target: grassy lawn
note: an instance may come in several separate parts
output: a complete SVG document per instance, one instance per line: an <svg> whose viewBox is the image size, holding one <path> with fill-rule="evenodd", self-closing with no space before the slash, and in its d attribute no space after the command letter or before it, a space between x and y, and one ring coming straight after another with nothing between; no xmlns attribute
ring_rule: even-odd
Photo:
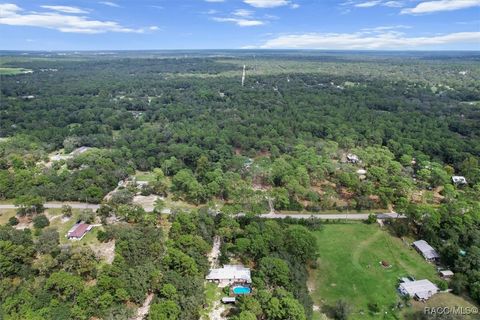
<svg viewBox="0 0 480 320"><path fill-rule="evenodd" d="M425 262L414 250L376 225L368 225L360 223L326 225L324 229L316 233L319 250L318 268L311 272L311 281L315 289L312 295L315 303L325 309L334 305L337 300L344 299L352 306L352 319L377 319L379 315L370 314L367 304L376 303L380 306L382 313L388 312L387 319L393 305L401 299L396 290L399 276L412 275L419 279L438 280L434 266ZM386 260L391 264L391 268L384 268L378 263L382 260Z"/></svg>
<svg viewBox="0 0 480 320"><path fill-rule="evenodd" d="M49 227L54 227L58 229L59 235L59 239L61 244L70 243L74 243L82 245L85 244L94 244L99 243L97 238L97 234L101 227L95 227L89 232L79 241L74 241L68 240L65 236L69 229L78 221L78 217L82 210L78 209L72 209L72 216L69 220L64 222L62 219L61 209L48 209L44 211L48 216L52 218ZM16 215L16 209L2 209L0 212L0 225L3 225L7 223L9 218Z"/></svg>
<svg viewBox="0 0 480 320"><path fill-rule="evenodd" d="M208 319L208 315L210 311L212 311L213 306L214 302L220 300L222 296L222 292L220 288L218 288L217 284L209 282L205 284L205 291L206 303L208 307L202 309L201 314L201 319L206 320Z"/></svg>
<svg viewBox="0 0 480 320"><path fill-rule="evenodd" d="M135 178L139 181L146 181L151 182L155 180L155 176L154 176L153 172L149 172L137 171L135 175Z"/></svg>
<svg viewBox="0 0 480 320"><path fill-rule="evenodd" d="M454 307L471 308L479 308L475 304L459 296L449 293L441 293L434 296L425 303L417 302L413 302L413 308L405 312L404 318L408 320L415 320L414 312L422 312L427 307L449 307L456 308ZM471 320L478 319L478 314L476 315L466 315L463 317L458 316L458 320Z"/></svg>
<svg viewBox="0 0 480 320"><path fill-rule="evenodd" d="M68 240L65 236L69 229L78 221L78 217L82 210L78 209L72 209L72 217L68 221L64 222L62 220L61 213L61 209L48 209L49 216L60 216L52 220L50 224L51 227L56 227L59 233L59 239L61 244L69 243L84 244L93 244L98 243L97 237L96 237L100 227L95 227L84 236L81 240L77 241Z"/></svg>
<svg viewBox="0 0 480 320"><path fill-rule="evenodd" d="M0 75L13 75L20 74L31 70L28 69L20 68L18 68L0 67Z"/></svg>

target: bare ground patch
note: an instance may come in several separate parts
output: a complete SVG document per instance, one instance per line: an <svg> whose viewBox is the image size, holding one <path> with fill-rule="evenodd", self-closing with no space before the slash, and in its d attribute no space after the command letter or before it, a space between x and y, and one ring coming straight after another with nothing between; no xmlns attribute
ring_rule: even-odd
<svg viewBox="0 0 480 320"><path fill-rule="evenodd" d="M103 260L107 263L110 264L113 262L115 254L115 240L111 240L111 241L105 243L101 243L93 245L89 245L99 259Z"/></svg>
<svg viewBox="0 0 480 320"><path fill-rule="evenodd" d="M153 195L145 196L138 195L134 197L133 202L133 203L137 204L141 206L147 211L153 211L153 210L155 206L155 201L160 198L162 198L157 195Z"/></svg>

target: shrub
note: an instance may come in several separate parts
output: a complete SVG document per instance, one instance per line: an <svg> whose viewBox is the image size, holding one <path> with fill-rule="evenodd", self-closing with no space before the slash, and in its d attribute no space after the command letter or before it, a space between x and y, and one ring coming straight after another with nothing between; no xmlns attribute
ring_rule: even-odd
<svg viewBox="0 0 480 320"><path fill-rule="evenodd" d="M441 291L444 291L448 289L448 284L447 282L443 280L440 280L436 282L436 284Z"/></svg>
<svg viewBox="0 0 480 320"><path fill-rule="evenodd" d="M65 217L71 217L72 215L72 207L68 205L63 205L61 209L62 215Z"/></svg>
<svg viewBox="0 0 480 320"><path fill-rule="evenodd" d="M18 225L19 221L15 216L11 217L10 217L8 221L8 225L13 226Z"/></svg>
<svg viewBox="0 0 480 320"><path fill-rule="evenodd" d="M376 222L377 218L375 214L369 214L368 219L366 221L367 224L372 224Z"/></svg>
<svg viewBox="0 0 480 320"><path fill-rule="evenodd" d="M50 224L48 219L45 215L41 214L43 215L38 215L33 218L33 222L34 228L38 229L42 229L49 225Z"/></svg>

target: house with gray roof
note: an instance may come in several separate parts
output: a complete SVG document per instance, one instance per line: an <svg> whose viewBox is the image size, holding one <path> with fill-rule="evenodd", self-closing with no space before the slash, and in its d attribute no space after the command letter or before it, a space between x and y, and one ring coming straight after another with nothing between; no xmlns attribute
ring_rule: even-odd
<svg viewBox="0 0 480 320"><path fill-rule="evenodd" d="M250 284L251 282L251 273L249 268L246 268L242 265L225 265L221 268L215 269L210 269L210 273L206 276L206 280L209 281L219 283L220 286L225 286L230 285L235 283L239 283Z"/></svg>
<svg viewBox="0 0 480 320"><path fill-rule="evenodd" d="M398 288L399 292L403 295L408 296L420 301L425 301L435 294L439 292L438 287L428 280L425 279L423 280L401 282Z"/></svg>
<svg viewBox="0 0 480 320"><path fill-rule="evenodd" d="M435 261L440 257L436 250L432 247L424 240L420 240L413 242L413 246L419 253L423 255L424 258L428 261Z"/></svg>

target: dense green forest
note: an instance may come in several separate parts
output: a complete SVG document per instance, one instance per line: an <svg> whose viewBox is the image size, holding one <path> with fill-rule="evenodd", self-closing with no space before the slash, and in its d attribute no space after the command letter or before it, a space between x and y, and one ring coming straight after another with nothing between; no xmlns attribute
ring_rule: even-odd
<svg viewBox="0 0 480 320"><path fill-rule="evenodd" d="M33 70L29 74L0 75L0 201L19 204L19 217L38 218L46 201L76 201L102 204L95 218L104 225L97 235L100 243L116 240L113 264L100 263L87 246L61 245L58 230L38 222L34 229L16 230L14 219L0 229L0 319L128 319L149 293L154 295L149 319L198 319L205 300L203 281L209 265L206 257L215 234L222 238L222 262L237 259L253 267L255 294L241 301L231 319L312 319L312 303L306 287L307 267L314 267L316 252L310 232L321 227L305 221L303 225L257 219L253 216L273 210L284 212L391 212L405 214L407 219L388 223L395 235L426 239L440 251L443 263L457 274L449 285L456 294L469 296L478 303L480 297L480 61L478 55L421 53L415 54L255 52L236 52L161 53L67 54L0 55L0 66ZM104 197L138 172L152 172L153 179L139 191L143 196L156 195L186 203L193 208L190 213L177 212L166 219L159 214L166 204L160 200L152 213L132 203L137 187L119 188L110 199ZM467 185L452 183L452 175L465 176ZM244 64L247 74L243 87L241 79ZM236 219L231 215L244 212L247 217ZM347 160L353 153L360 161ZM88 147L87 152L77 152L79 147ZM107 223L114 216L120 223Z"/></svg>

